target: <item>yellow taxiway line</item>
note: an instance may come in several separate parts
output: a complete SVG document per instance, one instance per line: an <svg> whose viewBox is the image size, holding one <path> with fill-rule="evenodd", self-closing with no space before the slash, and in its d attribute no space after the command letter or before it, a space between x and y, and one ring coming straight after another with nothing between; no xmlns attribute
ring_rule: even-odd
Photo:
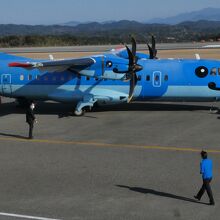
<svg viewBox="0 0 220 220"><path fill-rule="evenodd" d="M120 144L93 142L73 141L52 140L40 139L35 139L31 140L20 138L6 138L0 137L0 141L10 141L17 142L36 143L47 144L51 144L60 145L58 144L67 145L82 145L86 146L105 147L122 148L143 149L167 151L174 151L193 152L199 152L202 150L198 148L179 147L175 147L157 146L150 146L130 144ZM220 155L220 150L206 149L204 149L208 151L206 152L213 153L219 153Z"/></svg>

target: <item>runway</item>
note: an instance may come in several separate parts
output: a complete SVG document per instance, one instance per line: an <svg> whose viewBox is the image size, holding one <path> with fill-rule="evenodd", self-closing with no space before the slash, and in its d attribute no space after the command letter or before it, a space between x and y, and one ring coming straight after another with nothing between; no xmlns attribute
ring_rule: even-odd
<svg viewBox="0 0 220 220"><path fill-rule="evenodd" d="M113 49L124 45L120 44L122 45L97 45L79 46L57 47L38 47L24 48L26 47L18 48L0 48L0 52L11 53L17 53L15 54L23 53L21 54L30 53L68 53L72 52L77 53L89 53L91 52L96 53L100 53L107 52ZM158 43L157 45L157 49L160 50L183 50L202 49L219 49L220 47L220 42L202 42L204 43L196 42L190 42L188 43ZM138 43L137 47L139 51L145 51L147 48L147 44L140 44L137 42ZM131 42L124 42L128 44Z"/></svg>
<svg viewBox="0 0 220 220"><path fill-rule="evenodd" d="M95 219L172 219L215 219L220 215L219 202L219 186L220 182L219 175L220 166L219 162L220 150L219 144L220 114L212 114L209 110L211 103L134 103L117 106L103 107L93 112L89 112L83 117L78 118L71 115L72 106L53 103L38 103L36 113L39 122L34 129L35 140L26 140L28 131L23 110L17 108L13 100L4 98L0 110L0 169L1 174L0 189L1 198L0 205L0 213L10 213L23 216L24 220L31 216L35 219ZM212 184L216 202L215 208L207 205L208 200L206 196L199 203L192 198L202 183L199 171L200 153L201 149L207 149L214 163L214 173L215 177ZM0 219L19 219L19 217L5 216L0 215Z"/></svg>

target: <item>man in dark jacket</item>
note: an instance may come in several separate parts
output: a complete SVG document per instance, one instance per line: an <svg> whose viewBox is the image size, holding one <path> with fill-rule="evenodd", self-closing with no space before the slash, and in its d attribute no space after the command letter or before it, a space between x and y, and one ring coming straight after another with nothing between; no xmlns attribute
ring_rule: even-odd
<svg viewBox="0 0 220 220"><path fill-rule="evenodd" d="M33 132L34 124L36 121L37 123L36 118L34 114L34 112L35 104L33 103L31 103L30 106L29 105L26 111L26 122L28 123L29 127L29 139L33 139Z"/></svg>
<svg viewBox="0 0 220 220"><path fill-rule="evenodd" d="M212 161L211 159L208 159L208 155L207 152L203 151L201 153L202 160L200 164L200 173L202 174L203 184L200 190L196 196L193 196L197 199L200 200L204 193L206 191L209 197L210 201L210 205L214 205L215 204L211 188L210 183L212 179L213 176L212 171L213 166Z"/></svg>

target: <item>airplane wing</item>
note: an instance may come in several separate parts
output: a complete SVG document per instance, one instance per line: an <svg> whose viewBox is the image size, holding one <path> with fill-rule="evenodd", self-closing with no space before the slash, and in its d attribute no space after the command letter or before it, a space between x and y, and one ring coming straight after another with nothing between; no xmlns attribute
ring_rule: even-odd
<svg viewBox="0 0 220 220"><path fill-rule="evenodd" d="M96 63L95 59L91 58L81 58L79 59L72 59L58 60L54 60L38 62L13 62L8 64L9 67L13 67L31 69L39 69L40 71L55 72L63 71L68 70L77 71L85 69L92 65Z"/></svg>

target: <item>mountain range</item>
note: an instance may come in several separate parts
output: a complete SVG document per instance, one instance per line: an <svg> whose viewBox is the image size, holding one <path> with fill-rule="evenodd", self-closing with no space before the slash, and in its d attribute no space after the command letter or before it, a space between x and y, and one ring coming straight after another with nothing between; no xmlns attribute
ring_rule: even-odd
<svg viewBox="0 0 220 220"><path fill-rule="evenodd" d="M176 24L181 23L187 21L193 21L195 22L200 20L215 21L220 21L220 8L206 8L201 10L185 13L183 13L178 15L165 18L157 18L149 20L145 23L152 23L169 24L173 25Z"/></svg>
<svg viewBox="0 0 220 220"><path fill-rule="evenodd" d="M195 22L200 20L215 21L220 21L220 8L206 8L204 9L186 13L182 13L178 15L165 18L156 18L148 20L144 22L140 22L140 23L149 24L168 24L173 25L188 21L193 21ZM77 25L84 24L93 23L90 21L85 22L73 21L69 21L71 22L67 22L60 25L65 26L69 26L76 27ZM118 21L106 21L102 22L98 22L101 24L108 24L115 23Z"/></svg>

